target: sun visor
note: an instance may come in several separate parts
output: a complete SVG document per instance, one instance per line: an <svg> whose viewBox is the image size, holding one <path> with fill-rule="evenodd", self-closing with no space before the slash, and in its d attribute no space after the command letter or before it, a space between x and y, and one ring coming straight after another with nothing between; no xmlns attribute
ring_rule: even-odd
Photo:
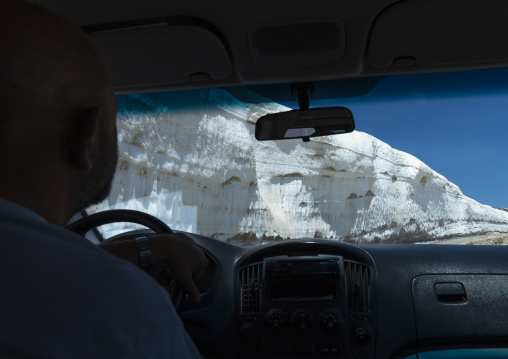
<svg viewBox="0 0 508 359"><path fill-rule="evenodd" d="M150 88L196 81L202 81L224 79L232 73L232 65L226 49L220 39L213 33L207 29L198 26L184 25L171 25L163 24L98 32L89 34L91 39L104 55L110 68L114 90L121 90Z"/></svg>
<svg viewBox="0 0 508 359"><path fill-rule="evenodd" d="M459 0L444 1L438 0L415 0L398 2L379 15L371 30L368 51L368 61L370 65L380 68L386 68L392 66L431 65L448 64L454 65L484 63L508 60L508 48L504 41L508 36L508 2L504 0L493 0L489 1L479 0L466 2Z"/></svg>

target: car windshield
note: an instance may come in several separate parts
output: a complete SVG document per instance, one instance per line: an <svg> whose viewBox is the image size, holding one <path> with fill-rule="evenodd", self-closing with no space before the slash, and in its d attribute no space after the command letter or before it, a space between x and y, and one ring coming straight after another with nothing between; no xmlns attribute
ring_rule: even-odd
<svg viewBox="0 0 508 359"><path fill-rule="evenodd" d="M195 233L237 245L250 246L274 241L303 238L319 238L357 243L426 243L475 236L500 237L508 230L508 213L503 210L508 200L505 182L508 147L505 142L506 119L508 115L508 69L494 69L462 72L398 76L352 81L314 83L315 92L310 107L345 106L351 109L356 123L356 131L349 134L311 138L308 143L298 139L259 142L254 137L255 122L260 116L299 107L291 96L290 85L274 85L118 95L119 160L111 194L106 201L87 209L88 213L111 209L131 209L149 213L166 222L172 229ZM100 227L105 238L134 227L128 223Z"/></svg>

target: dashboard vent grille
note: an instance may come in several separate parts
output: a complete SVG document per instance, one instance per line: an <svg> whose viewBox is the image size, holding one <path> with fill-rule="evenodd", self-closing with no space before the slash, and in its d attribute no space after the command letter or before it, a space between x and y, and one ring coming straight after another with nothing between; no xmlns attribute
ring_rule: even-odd
<svg viewBox="0 0 508 359"><path fill-rule="evenodd" d="M370 268L357 262L345 261L346 297L348 301L348 307L349 311L365 313L371 313L372 293L372 280Z"/></svg>
<svg viewBox="0 0 508 359"><path fill-rule="evenodd" d="M241 312L243 314L255 313L260 311L261 293L262 269L262 263L257 263L243 268L239 271L239 275Z"/></svg>

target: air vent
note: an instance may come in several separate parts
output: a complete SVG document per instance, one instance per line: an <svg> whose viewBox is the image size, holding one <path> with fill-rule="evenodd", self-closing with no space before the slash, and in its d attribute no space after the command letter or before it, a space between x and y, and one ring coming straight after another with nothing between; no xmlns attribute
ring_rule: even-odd
<svg viewBox="0 0 508 359"><path fill-rule="evenodd" d="M242 268L239 272L240 300L240 309L242 314L256 313L260 311L261 292L262 270L262 263L258 263Z"/></svg>
<svg viewBox="0 0 508 359"><path fill-rule="evenodd" d="M346 297L348 301L348 310L354 312L367 313L371 313L371 303L372 299L371 294L371 285L372 281L370 268L357 262L345 261Z"/></svg>

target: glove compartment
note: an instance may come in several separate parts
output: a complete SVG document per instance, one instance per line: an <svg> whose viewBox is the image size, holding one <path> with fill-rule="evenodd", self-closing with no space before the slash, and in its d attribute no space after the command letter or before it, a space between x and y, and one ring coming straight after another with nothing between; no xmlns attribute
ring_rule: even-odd
<svg viewBox="0 0 508 359"><path fill-rule="evenodd" d="M483 346L488 343L508 343L508 276L485 274L473 275L438 274L434 275L421 275L413 279L412 287L417 335L419 345L452 345L456 347Z"/></svg>

